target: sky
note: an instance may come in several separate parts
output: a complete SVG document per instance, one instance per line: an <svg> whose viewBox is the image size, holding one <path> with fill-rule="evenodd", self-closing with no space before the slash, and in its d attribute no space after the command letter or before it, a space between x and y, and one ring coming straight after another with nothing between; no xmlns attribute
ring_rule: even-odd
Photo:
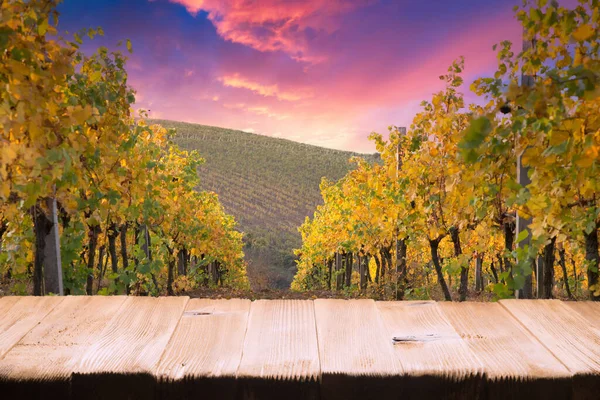
<svg viewBox="0 0 600 400"><path fill-rule="evenodd" d="M496 70L497 62L492 46L502 40L521 41L521 30L512 10L513 5L521 1L492 0L299 0L64 0L60 7L59 30L72 32L84 28L102 26L105 36L94 39L88 46L106 46L113 49L120 40L130 39L133 47L127 66L129 83L137 90L135 108L149 110L150 117L190 122L242 130L332 148L362 152L374 152L374 147L367 137L373 131L386 135L388 125L409 126L421 103L444 87L439 78L459 56L465 56L464 91L468 101L476 98L469 91L469 83L479 76L490 76Z"/></svg>

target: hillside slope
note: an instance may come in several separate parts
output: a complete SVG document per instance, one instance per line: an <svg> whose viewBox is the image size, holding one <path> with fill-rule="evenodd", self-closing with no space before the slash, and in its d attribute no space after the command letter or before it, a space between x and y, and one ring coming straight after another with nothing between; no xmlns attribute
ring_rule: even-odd
<svg viewBox="0 0 600 400"><path fill-rule="evenodd" d="M307 216L312 216L317 204L321 203L319 187L322 177L338 180L353 166L348 161L350 157L357 154L298 143L292 141L221 128L163 120L155 120L167 128L176 128L177 134L174 140L181 148L198 151L207 162L200 169L202 189L216 192L228 213L234 215L239 224L239 229L245 233L245 250L250 280L254 290L268 287L288 288L295 272L295 259L292 250L300 246L301 242L297 229ZM377 155L365 155L366 159L377 160Z"/></svg>

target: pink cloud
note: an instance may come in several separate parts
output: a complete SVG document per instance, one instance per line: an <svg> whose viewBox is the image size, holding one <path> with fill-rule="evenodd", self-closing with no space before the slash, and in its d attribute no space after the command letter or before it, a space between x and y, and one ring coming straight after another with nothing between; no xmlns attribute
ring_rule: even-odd
<svg viewBox="0 0 600 400"><path fill-rule="evenodd" d="M328 60L303 69L306 64L293 61L284 51L259 51L221 40L204 47L202 36L188 35L179 37L184 51L171 59L170 65L160 63L160 68L132 74L132 82L143 96L140 106L151 109L171 119L237 129L252 129L256 132L333 148L369 152L375 149L366 137L374 130L386 135L388 125L409 126L421 100L430 100L433 93L444 88L439 79L453 60L463 55L466 60L464 93L469 94L468 85L477 76L493 74L497 61L491 45L506 39L519 43L521 31L509 8L485 18L466 17L446 28L451 34L428 34L436 22L421 22L413 26L397 24L391 11L385 8L376 10L371 8L343 15L335 24L338 28L334 34L306 44L310 54L325 54ZM197 1L198 9L188 8L191 13L208 6ZM263 7L250 2L249 9ZM195 72L186 78L186 71ZM296 2L290 2L292 11ZM387 2L387 7L396 6ZM303 43L300 35L298 43Z"/></svg>
<svg viewBox="0 0 600 400"><path fill-rule="evenodd" d="M260 51L283 51L295 59L315 63L323 61L324 55L311 54L310 42L320 35L328 35L338 30L340 16L374 2L370 0L310 0L304 1L270 0L251 1L243 0L170 0L171 2L181 4L193 15L202 10L208 13L208 18L215 26L219 35L229 41L242 44Z"/></svg>

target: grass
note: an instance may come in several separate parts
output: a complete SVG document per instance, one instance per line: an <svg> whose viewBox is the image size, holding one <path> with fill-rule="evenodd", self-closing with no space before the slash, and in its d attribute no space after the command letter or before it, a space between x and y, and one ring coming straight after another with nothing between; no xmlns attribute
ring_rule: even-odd
<svg viewBox="0 0 600 400"><path fill-rule="evenodd" d="M323 176L335 181L345 175L352 166L348 158L359 154L299 143L288 140L215 127L164 120L155 120L161 125L178 130L174 140L182 149L197 150L206 161L199 171L202 189L216 192L225 208L238 221L240 230L245 233L245 249L249 277L254 290L269 288L287 289L295 273L295 257L292 250L300 246L301 240L297 229L307 216L312 216L316 206L321 203L319 185ZM361 155L371 161L378 160L378 155Z"/></svg>

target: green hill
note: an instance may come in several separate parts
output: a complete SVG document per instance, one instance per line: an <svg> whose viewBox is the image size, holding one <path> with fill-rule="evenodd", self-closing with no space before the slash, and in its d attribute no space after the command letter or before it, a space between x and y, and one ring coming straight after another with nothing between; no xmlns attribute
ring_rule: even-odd
<svg viewBox="0 0 600 400"><path fill-rule="evenodd" d="M297 229L307 216L312 216L317 204L321 203L319 187L322 177L339 180L353 165L347 161L354 153L328 149L287 140L222 128L162 120L155 120L167 128L177 128L174 140L182 149L197 150L206 161L200 170L202 189L216 191L227 212L235 216L241 231L245 233L245 251L248 264L248 272L253 289L258 290L265 288L288 288L295 273L295 257L292 250L300 246L301 240ZM377 155L362 155L371 160L377 159Z"/></svg>

